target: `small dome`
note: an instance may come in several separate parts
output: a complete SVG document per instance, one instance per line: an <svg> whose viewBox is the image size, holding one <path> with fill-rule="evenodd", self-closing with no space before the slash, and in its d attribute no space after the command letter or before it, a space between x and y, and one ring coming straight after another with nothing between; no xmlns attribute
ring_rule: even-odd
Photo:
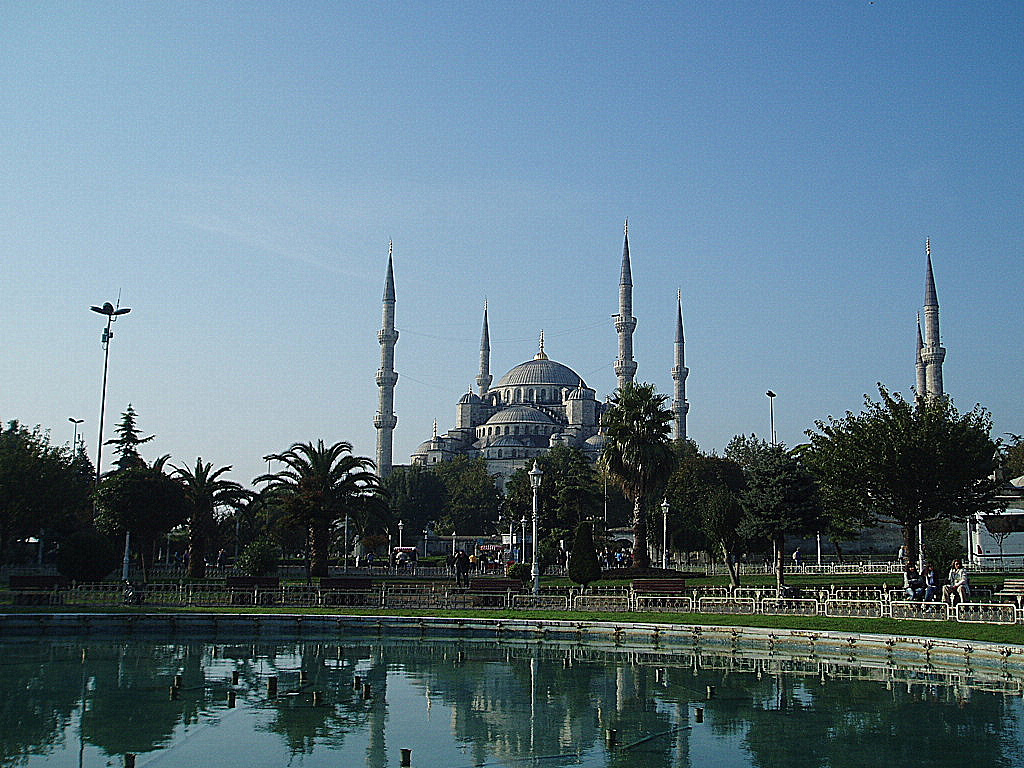
<svg viewBox="0 0 1024 768"><path fill-rule="evenodd" d="M566 400L584 400L588 399L588 391L581 386L573 390L567 395Z"/></svg>
<svg viewBox="0 0 1024 768"><path fill-rule="evenodd" d="M605 435L597 434L590 437L585 440L586 444L595 448L603 449L607 443L607 439Z"/></svg>
<svg viewBox="0 0 1024 768"><path fill-rule="evenodd" d="M481 398L477 395L471 391L466 393L459 399L458 404L477 404L481 402Z"/></svg>
<svg viewBox="0 0 1024 768"><path fill-rule="evenodd" d="M497 386L501 387L514 386L534 386L538 385L576 388L584 384L580 376L565 365L549 359L533 359L517 365L502 377Z"/></svg>
<svg viewBox="0 0 1024 768"><path fill-rule="evenodd" d="M549 424L553 421L548 415L537 409L529 406L520 405L516 405L504 409L496 413L487 420L486 424L489 425L513 423L536 423Z"/></svg>
<svg viewBox="0 0 1024 768"><path fill-rule="evenodd" d="M487 446L488 448L497 447L525 447L523 443L511 436L503 436L498 438Z"/></svg>

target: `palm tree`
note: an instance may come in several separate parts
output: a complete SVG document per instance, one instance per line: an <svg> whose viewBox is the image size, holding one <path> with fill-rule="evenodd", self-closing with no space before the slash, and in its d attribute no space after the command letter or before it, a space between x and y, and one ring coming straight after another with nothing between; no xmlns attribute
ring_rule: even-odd
<svg viewBox="0 0 1024 768"><path fill-rule="evenodd" d="M183 484L188 508L189 547L188 552L188 578L204 578L208 541L215 524L214 513L220 507L234 505L243 499L247 492L236 482L220 478L233 468L229 465L213 470L212 463L204 463L199 456L194 469L174 466L174 476Z"/></svg>
<svg viewBox="0 0 1024 768"><path fill-rule="evenodd" d="M666 396L657 393L653 384L637 384L629 382L612 396L611 405L603 420L607 441L603 455L608 471L627 497L633 503L634 567L645 571L650 565L647 541L646 509L660 497L672 471L675 458L670 437L672 412L665 407Z"/></svg>
<svg viewBox="0 0 1024 768"><path fill-rule="evenodd" d="M336 524L347 514L363 518L369 509L382 508L386 494L373 462L369 458L351 455L352 445L345 440L326 447L322 439L315 443L295 443L287 451L268 457L285 465L279 472L258 476L254 483L269 483L268 488L285 497L286 519L306 530L311 576L328 576L328 555Z"/></svg>

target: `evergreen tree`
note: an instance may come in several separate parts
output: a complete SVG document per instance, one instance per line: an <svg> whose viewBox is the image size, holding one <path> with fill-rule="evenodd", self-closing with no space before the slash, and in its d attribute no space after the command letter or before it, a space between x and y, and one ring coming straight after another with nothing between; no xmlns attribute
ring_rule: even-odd
<svg viewBox="0 0 1024 768"><path fill-rule="evenodd" d="M136 422L137 415L130 403L122 414L121 420L114 430L118 437L106 441L105 445L112 445L117 458L114 463L117 471L146 466L138 450L138 446L150 442L156 436L141 437Z"/></svg>
<svg viewBox="0 0 1024 768"><path fill-rule="evenodd" d="M570 554L568 573L569 579L575 583L583 585L584 589L591 583L601 578L601 573L593 538L591 524L585 520L578 525L573 545Z"/></svg>

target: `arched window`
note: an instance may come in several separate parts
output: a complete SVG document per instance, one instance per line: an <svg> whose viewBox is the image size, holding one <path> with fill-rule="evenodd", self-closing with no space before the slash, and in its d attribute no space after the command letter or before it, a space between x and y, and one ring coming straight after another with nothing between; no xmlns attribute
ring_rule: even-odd
<svg viewBox="0 0 1024 768"><path fill-rule="evenodd" d="M531 387L528 391L527 396L528 400L532 402L534 401L534 391Z"/></svg>
<svg viewBox="0 0 1024 768"><path fill-rule="evenodd" d="M497 458L502 458L502 450L500 447L497 451Z"/></svg>

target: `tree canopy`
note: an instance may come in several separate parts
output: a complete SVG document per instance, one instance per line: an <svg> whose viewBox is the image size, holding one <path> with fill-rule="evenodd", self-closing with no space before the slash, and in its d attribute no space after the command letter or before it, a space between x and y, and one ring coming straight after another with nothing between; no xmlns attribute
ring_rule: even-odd
<svg viewBox="0 0 1024 768"><path fill-rule="evenodd" d="M962 519L972 514L993 509L998 482L992 478L996 463L996 446L990 437L992 422L990 414L979 406L964 414L958 412L948 397L916 397L912 403L879 385L880 401L866 397L862 413L847 412L843 418L816 422L816 429L807 433L811 440L806 459L822 485L826 504L834 510L842 508L866 521L879 518L903 525L905 541L912 552L919 521Z"/></svg>
<svg viewBox="0 0 1024 768"><path fill-rule="evenodd" d="M216 522L215 514L218 509L238 504L248 495L238 483L221 477L231 470L232 466L224 466L214 470L211 463L205 463L198 457L194 469L186 467L174 467L174 476L182 484L186 501L187 523L189 531L188 574L189 578L204 578L209 539L213 533Z"/></svg>

